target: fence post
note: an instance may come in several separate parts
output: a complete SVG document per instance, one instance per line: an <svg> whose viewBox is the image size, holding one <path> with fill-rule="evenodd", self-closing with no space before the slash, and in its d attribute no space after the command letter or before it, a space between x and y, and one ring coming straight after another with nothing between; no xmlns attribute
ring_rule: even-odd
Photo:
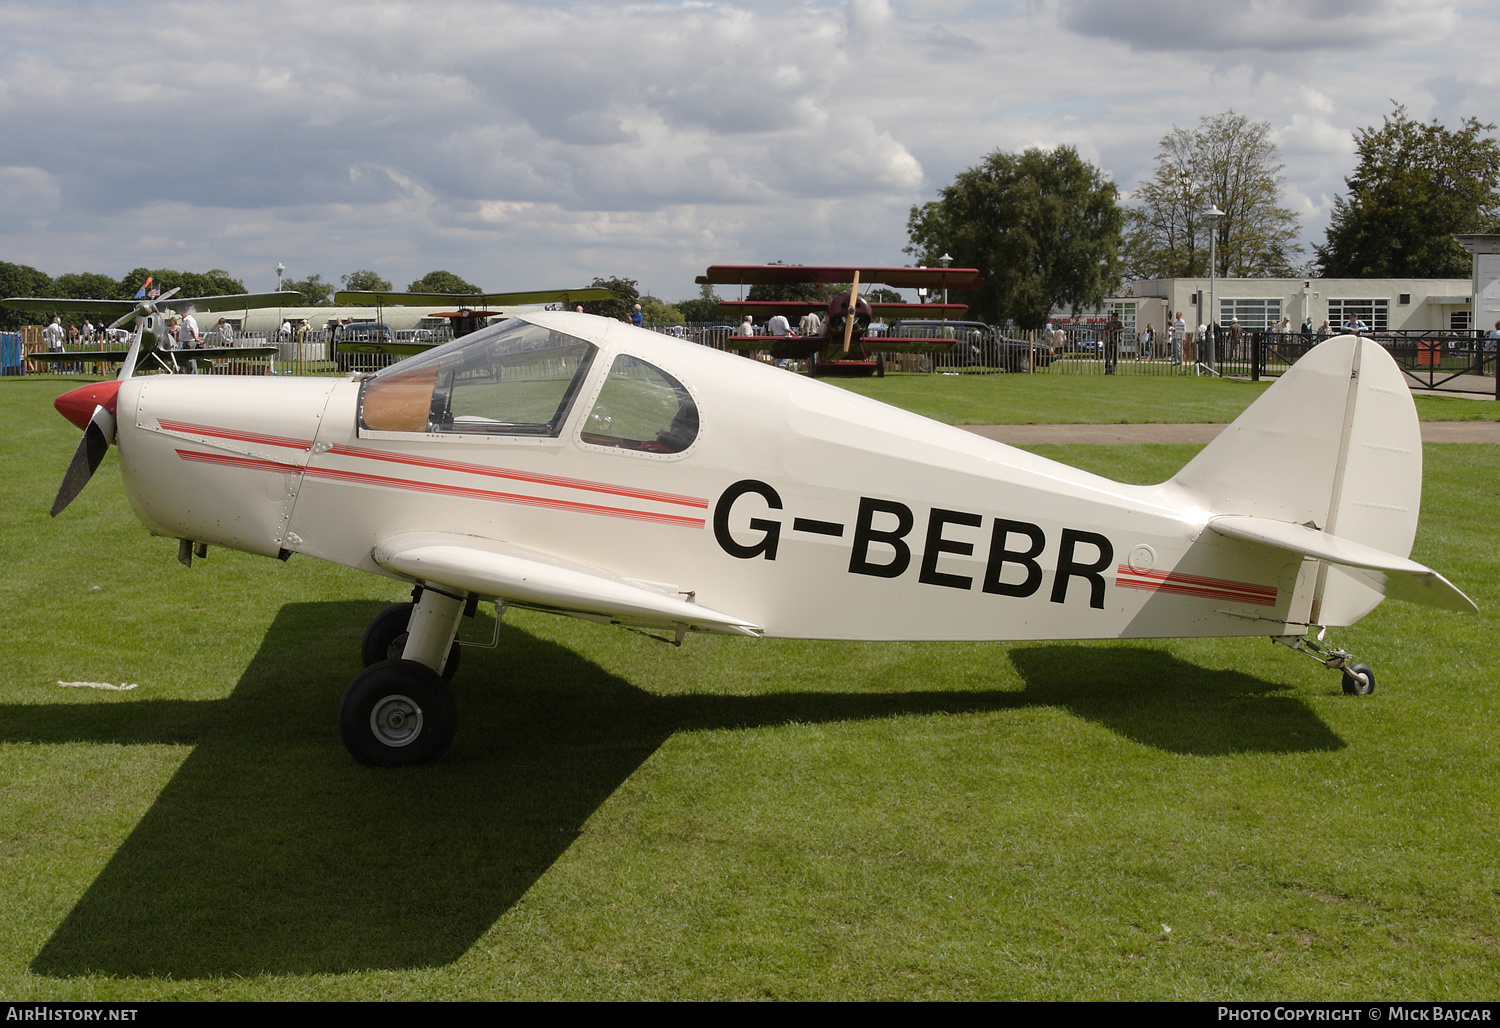
<svg viewBox="0 0 1500 1028"><path fill-rule="evenodd" d="M1252 382L1260 382L1263 354L1263 348L1264 334L1260 332L1252 333L1251 374Z"/></svg>

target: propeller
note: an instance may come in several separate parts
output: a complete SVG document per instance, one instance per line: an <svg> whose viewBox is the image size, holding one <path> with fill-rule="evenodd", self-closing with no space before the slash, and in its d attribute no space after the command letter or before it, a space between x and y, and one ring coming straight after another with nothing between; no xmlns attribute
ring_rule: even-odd
<svg viewBox="0 0 1500 1028"><path fill-rule="evenodd" d="M72 422L83 428L84 433L72 457L50 511L54 517L67 507L85 486L97 469L116 434L115 408L121 380L86 384L61 395L54 402L56 409Z"/></svg>
<svg viewBox="0 0 1500 1028"><path fill-rule="evenodd" d="M843 345L843 351L846 355L850 349L856 319L859 282L859 270L855 269L853 275L853 279L849 299L848 312L845 319L845 327Z"/></svg>

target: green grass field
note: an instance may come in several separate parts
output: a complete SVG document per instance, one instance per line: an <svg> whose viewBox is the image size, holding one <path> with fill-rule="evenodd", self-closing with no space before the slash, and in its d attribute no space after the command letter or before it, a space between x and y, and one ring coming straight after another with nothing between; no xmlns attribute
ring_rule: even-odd
<svg viewBox="0 0 1500 1028"><path fill-rule="evenodd" d="M78 434L49 407L69 381L0 379L0 450L9 483L0 531L12 568L1 582L8 630L0 644L0 991L6 999L1492 999L1500 986L1500 760L1494 747L1500 558L1491 517L1500 488L1500 447L1428 445L1423 521L1413 556L1448 572L1484 610L1470 618L1390 602L1336 639L1376 666L1380 686L1373 697L1344 697L1336 675L1263 640L1066 644L848 644L692 638L679 650L622 630L524 612L507 618L496 650L469 650L455 684L463 721L449 758L434 767L391 772L355 766L339 743L334 716L368 618L404 593L394 583L298 557L285 564L217 550L188 570L175 561L175 542L147 537L125 507L113 454L76 503L54 521L45 512ZM1192 446L1038 447L1047 455L1132 481L1161 480L1193 454ZM58 680L140 683L128 693L58 687ZM1069 393L1061 421L1090 399Z"/></svg>
<svg viewBox="0 0 1500 1028"><path fill-rule="evenodd" d="M1187 376L1003 374L975 375L893 374L884 378L826 379L835 384L950 424L1149 423L1219 423L1231 421L1270 384ZM1417 395L1416 400L1421 419L1435 421L1500 420L1500 404L1465 397Z"/></svg>

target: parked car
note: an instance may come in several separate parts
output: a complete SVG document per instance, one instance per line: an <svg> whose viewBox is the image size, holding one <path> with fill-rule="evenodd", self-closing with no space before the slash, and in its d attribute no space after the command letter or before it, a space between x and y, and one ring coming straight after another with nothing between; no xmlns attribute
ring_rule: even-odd
<svg viewBox="0 0 1500 1028"><path fill-rule="evenodd" d="M381 322L353 322L340 325L335 332L331 347L331 356L340 372L363 369L371 364L370 355L375 351L365 348L372 345L396 343L396 333L389 324Z"/></svg>

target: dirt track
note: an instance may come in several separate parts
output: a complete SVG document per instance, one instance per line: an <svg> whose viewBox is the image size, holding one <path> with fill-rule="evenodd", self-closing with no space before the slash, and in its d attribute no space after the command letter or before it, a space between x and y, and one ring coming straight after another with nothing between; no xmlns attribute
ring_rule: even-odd
<svg viewBox="0 0 1500 1028"><path fill-rule="evenodd" d="M1132 443L1169 443L1204 444L1212 440L1227 426L1223 424L1054 424L1038 425L959 426L982 436L1015 445L1054 443L1113 444ZM1421 426L1423 442L1472 443L1500 443L1500 422L1476 421L1472 422L1423 422Z"/></svg>

